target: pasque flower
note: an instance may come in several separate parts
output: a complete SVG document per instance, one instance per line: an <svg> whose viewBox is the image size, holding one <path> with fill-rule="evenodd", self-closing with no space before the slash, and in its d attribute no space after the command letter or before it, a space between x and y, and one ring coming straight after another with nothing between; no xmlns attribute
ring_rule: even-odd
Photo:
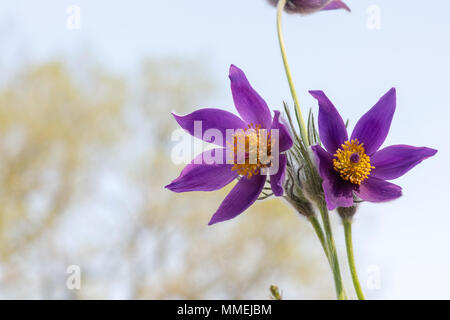
<svg viewBox="0 0 450 320"><path fill-rule="evenodd" d="M320 138L325 149L318 145L312 146L316 159L328 209L332 210L338 207L349 207L353 205L354 195L363 200L371 202L383 202L398 198L402 193L401 187L387 181L395 179L403 175L422 161L436 154L437 150L424 147L416 147L405 145L393 145L379 150L388 134L396 106L396 90L392 88L358 121L349 139L346 128L342 118L333 104L322 91L310 91L313 97L318 100L319 108L318 122Z"/></svg>
<svg viewBox="0 0 450 320"><path fill-rule="evenodd" d="M327 10L344 9L350 12L350 9L343 1L339 0L288 0L286 3L285 10L286 12L293 13L308 14L323 10ZM276 6L279 0L267 0L272 4Z"/></svg>
<svg viewBox="0 0 450 320"><path fill-rule="evenodd" d="M280 112L275 110L273 119L267 104L251 86L242 70L232 65L229 72L232 94L235 106L241 118L225 110L210 108L200 109L182 117L174 114L175 119L182 128L195 137L195 123L201 122L201 137L204 141L220 145L211 151L206 151L199 155L183 169L179 177L165 187L174 192L207 191L219 190L240 176L240 179L223 201L209 222L209 225L234 218L243 212L257 200L266 183L267 176L264 170L276 160L278 165L278 171L270 173L270 183L272 192L276 196L282 196L286 165L286 155L281 153L290 149L293 143L289 131L280 121ZM266 149L271 162L264 162L259 159L255 162L250 161L249 157L252 150L260 149L263 140L267 141ZM205 134L210 128L219 131L223 137L227 136L230 130L235 132L230 139L214 139ZM245 159L239 162L236 157L239 148L243 148ZM277 142L271 134L276 130L278 137ZM218 159L213 161L204 161L207 157ZM234 153L230 163L229 150ZM272 152L275 148L279 153Z"/></svg>

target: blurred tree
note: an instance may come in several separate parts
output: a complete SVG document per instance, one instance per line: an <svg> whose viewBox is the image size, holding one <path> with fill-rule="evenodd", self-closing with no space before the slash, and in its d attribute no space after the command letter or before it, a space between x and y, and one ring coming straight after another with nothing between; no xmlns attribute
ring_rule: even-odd
<svg viewBox="0 0 450 320"><path fill-rule="evenodd" d="M125 82L96 66L70 69L64 63L54 62L26 68L0 90L0 255L0 295L9 298L186 298L190 299L205 298L269 298L269 285L278 284L285 298L311 298L334 297L325 258L308 224L300 219L279 200L268 200L258 203L237 219L208 228L207 222L227 192L175 194L163 189L164 185L177 176L181 168L170 161L171 133L177 127L169 112L186 113L203 104L213 93L214 86L204 64L198 60L155 59L143 62L139 73ZM82 271L82 290L71 291L66 288L66 269L69 264L78 264Z"/></svg>
<svg viewBox="0 0 450 320"><path fill-rule="evenodd" d="M124 100L125 88L121 79L111 76L100 70L85 70L87 74L83 75L88 81L76 79L75 73L69 70L62 62L56 61L33 66L29 66L17 73L14 79L10 79L0 90L0 259L6 261L12 254L21 255L29 244L42 237L43 232L50 232L53 224L68 208L77 190L78 175L89 162L92 148L100 148L111 143L121 123L120 112Z"/></svg>

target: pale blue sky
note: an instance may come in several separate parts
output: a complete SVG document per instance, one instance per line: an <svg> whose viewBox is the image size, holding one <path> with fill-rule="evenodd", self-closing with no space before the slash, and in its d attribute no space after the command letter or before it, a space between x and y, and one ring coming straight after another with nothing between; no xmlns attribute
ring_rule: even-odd
<svg viewBox="0 0 450 320"><path fill-rule="evenodd" d="M285 16L285 37L294 79L304 108L317 107L307 90L320 88L328 94L345 118L350 118L350 126L392 86L397 87L398 105L391 132L385 144L401 143L438 148L439 153L396 182L404 188L404 196L399 200L383 205L363 204L355 222L355 247L363 285L370 266L379 266L381 273L381 290L367 290L367 296L374 298L450 298L447 288L450 284L450 257L447 249L450 242L450 216L446 201L450 176L447 165L450 159L448 148L449 127L450 39L449 1L438 0L428 7L423 1L391 0L347 0L353 11L350 15L344 11L326 12L306 17ZM38 60L56 56L78 54L87 48L101 61L120 71L132 71L144 56L172 56L203 57L208 64L220 90L215 99L217 107L233 106L227 76L228 67L232 63L243 69L254 86L273 108L280 108L283 99L291 101L276 41L275 10L263 0L199 0L143 1L93 0L51 1L16 0L0 3L0 35L8 46L1 46L9 63ZM73 3L81 8L81 30L69 31L66 27L66 8ZM368 5L377 5L381 10L381 30L369 30L366 25ZM32 48L24 52L19 48ZM338 240L342 246L342 236Z"/></svg>

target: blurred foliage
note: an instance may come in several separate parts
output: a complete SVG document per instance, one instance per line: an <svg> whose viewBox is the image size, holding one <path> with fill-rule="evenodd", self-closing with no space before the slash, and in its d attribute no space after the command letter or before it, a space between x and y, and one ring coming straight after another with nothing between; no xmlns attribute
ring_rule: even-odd
<svg viewBox="0 0 450 320"><path fill-rule="evenodd" d="M61 61L26 67L0 89L0 211L0 298L143 298L160 299L185 298L268 299L270 284L278 284L285 298L324 298L334 296L325 259L309 225L279 200L268 200L258 203L235 220L208 227L207 222L228 190L205 193L174 194L162 187L178 175L180 168L170 162L171 132L177 127L169 112L187 113L200 106L215 92L207 67L199 61L182 61L171 59L155 59L142 63L136 76L126 81L98 67L70 68ZM80 290L67 290L66 285L66 267L71 264L80 265L82 272L82 286Z"/></svg>
<svg viewBox="0 0 450 320"><path fill-rule="evenodd" d="M89 87L85 88L76 82L61 62L52 62L21 70L0 92L0 258L5 259L13 252L21 249L41 234L45 229L50 227L54 220L66 210L70 202L74 189L76 175L87 159L90 148L107 143L113 138L115 126L112 121L119 123L119 112L124 100L124 84L118 79L111 78L105 79L104 75L93 72L89 75L90 80Z"/></svg>

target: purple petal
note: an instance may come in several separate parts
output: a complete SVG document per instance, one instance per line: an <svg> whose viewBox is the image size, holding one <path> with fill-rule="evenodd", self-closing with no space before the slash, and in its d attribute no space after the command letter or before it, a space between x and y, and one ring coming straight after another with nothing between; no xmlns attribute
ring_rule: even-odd
<svg viewBox="0 0 450 320"><path fill-rule="evenodd" d="M231 88L235 106L238 112L244 121L250 124L260 125L264 128L270 128L271 122L271 113L266 103L256 91L252 87L248 81L243 71L233 65L230 66L229 77L231 81Z"/></svg>
<svg viewBox="0 0 450 320"><path fill-rule="evenodd" d="M330 3L325 6L322 10L328 10L343 9L348 10L346 11L351 12L350 8L343 2L340 0L332 0Z"/></svg>
<svg viewBox="0 0 450 320"><path fill-rule="evenodd" d="M210 151L206 151L199 155L189 164L183 169L179 177L166 186L164 187L176 193L195 191L214 191L222 188L231 182L237 177L237 173L231 170L233 165L226 164L226 154L225 149L214 149ZM222 161L208 161L209 156L214 157L216 152L222 152Z"/></svg>
<svg viewBox="0 0 450 320"><path fill-rule="evenodd" d="M356 193L361 199L372 202L383 202L395 199L402 195L402 188L399 186L391 183L384 180L369 176L370 177L363 181L356 192Z"/></svg>
<svg viewBox="0 0 450 320"><path fill-rule="evenodd" d="M272 124L271 129L278 129L279 131L278 138L279 136L279 152L283 152L291 148L293 144L293 141L289 132L285 125L281 123L279 119L280 115L280 111L274 111L275 115Z"/></svg>
<svg viewBox="0 0 450 320"><path fill-rule="evenodd" d="M424 160L436 154L437 150L424 147L416 147L405 145L394 145L385 148L375 153L371 158L371 164L376 168L371 171L371 176L382 179L387 180L395 179L403 175Z"/></svg>
<svg viewBox="0 0 450 320"><path fill-rule="evenodd" d="M218 209L211 219L209 225L224 221L229 220L237 216L243 212L257 200L266 182L266 175L256 175L248 179L246 177L242 177L238 183L233 188L223 201Z"/></svg>
<svg viewBox="0 0 450 320"><path fill-rule="evenodd" d="M275 196L280 197L278 196L283 196L284 192L283 186L285 179L285 173L287 161L287 159L286 155L282 154L281 154L279 158L279 168L277 173L273 175L270 176L270 180L271 188Z"/></svg>
<svg viewBox="0 0 450 320"><path fill-rule="evenodd" d="M289 0L286 4L285 9L288 13L292 13L309 14L322 10L328 10L339 9L343 8L349 11L351 10L340 0ZM275 6L278 4L278 0L268 0L271 4Z"/></svg>
<svg viewBox="0 0 450 320"><path fill-rule="evenodd" d="M319 132L320 138L327 151L333 154L339 149L344 142L348 140L348 136L344 121L333 104L326 96L323 91L310 91L310 93L314 98L318 100L319 106L319 113L318 118Z"/></svg>
<svg viewBox="0 0 450 320"><path fill-rule="evenodd" d="M245 128L248 126L239 117L227 111L213 108L203 108L184 116L180 116L173 114L174 118L182 128L192 135L207 142L210 142L221 146L225 146L226 134L226 129L231 129L235 130ZM221 133L222 137L221 139L204 138L205 131L212 129L218 130ZM201 128L196 132L194 123L201 124Z"/></svg>
<svg viewBox="0 0 450 320"><path fill-rule="evenodd" d="M322 185L324 192L328 210L332 210L338 207L349 207L353 205L353 192L354 186L350 183L342 179L333 168L332 156L320 146L316 145L311 147L316 156L316 160L320 175L323 180Z"/></svg>
<svg viewBox="0 0 450 320"><path fill-rule="evenodd" d="M360 119L356 125L351 136L351 139L358 139L359 143L364 143L365 152L370 156L376 152L385 140L388 134L396 106L396 92L395 88L392 88L364 115Z"/></svg>

